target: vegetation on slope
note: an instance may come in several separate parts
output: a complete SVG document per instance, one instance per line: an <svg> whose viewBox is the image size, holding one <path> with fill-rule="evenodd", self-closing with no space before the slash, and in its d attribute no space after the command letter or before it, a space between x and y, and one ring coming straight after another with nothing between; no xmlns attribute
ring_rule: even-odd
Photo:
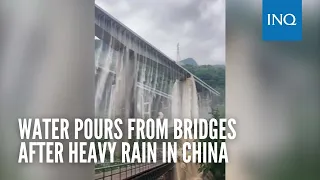
<svg viewBox="0 0 320 180"><path fill-rule="evenodd" d="M183 65L183 67L190 71L192 73L210 86L220 92L222 98L224 103L225 89L225 66L223 65L203 65L199 66L187 65Z"/></svg>
<svg viewBox="0 0 320 180"><path fill-rule="evenodd" d="M221 162L223 163L202 163L199 169L200 172L209 173L211 173L214 177L215 180L225 180L225 162ZM220 118L225 118L224 110L222 110L222 112L218 109L212 109L212 117L218 120L218 122ZM213 140L208 137L208 138L200 141L205 142L211 142L214 144L216 141L218 144L217 150L218 148L220 151L221 146L221 142L222 142L226 141L224 140L217 139ZM214 128L218 130L219 132L218 127L216 127ZM207 157L209 157L208 154ZM213 162L213 159L212 160Z"/></svg>

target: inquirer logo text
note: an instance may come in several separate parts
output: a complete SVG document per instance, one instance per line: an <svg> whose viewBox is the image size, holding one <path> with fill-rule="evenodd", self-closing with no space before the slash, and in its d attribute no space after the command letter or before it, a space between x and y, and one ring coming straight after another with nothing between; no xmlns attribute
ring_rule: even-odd
<svg viewBox="0 0 320 180"><path fill-rule="evenodd" d="M268 41L297 41L302 40L302 0L263 0L262 27L262 34L263 40Z"/></svg>

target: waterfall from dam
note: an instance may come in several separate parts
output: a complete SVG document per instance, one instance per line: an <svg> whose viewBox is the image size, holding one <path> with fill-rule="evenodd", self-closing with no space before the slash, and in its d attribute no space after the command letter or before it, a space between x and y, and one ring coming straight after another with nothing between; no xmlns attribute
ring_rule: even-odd
<svg viewBox="0 0 320 180"><path fill-rule="evenodd" d="M104 115L108 116L110 112L108 110L110 106L110 105L106 103L110 100L104 98L110 98L113 96L107 96L111 93L112 83L112 79L110 71L110 66L112 62L113 57L113 53L114 51L110 48L109 48L112 42L112 41L107 45L106 45L101 41L96 42L96 48L95 61L96 67L101 67L101 69L96 69L96 83L95 104L95 114L99 116L104 116Z"/></svg>
<svg viewBox="0 0 320 180"><path fill-rule="evenodd" d="M95 40L96 49L95 53L96 75L95 111L96 117L109 118L113 119L120 118L124 120L130 118L157 118L159 113L163 113L165 118L171 118L171 100L170 96L174 82L172 74L174 73L164 68L163 64L160 64L159 54L149 50L145 45L138 43L124 32L110 24L110 37L107 42L96 37ZM121 128L127 129L127 122L124 121ZM126 133L126 129L122 141L128 141Z"/></svg>
<svg viewBox="0 0 320 180"><path fill-rule="evenodd" d="M186 118L190 119L199 118L198 96L197 94L196 85L195 81L193 77L187 79L184 81L177 81L174 86L173 90L172 103L172 110L173 118L179 118L181 119ZM178 162L175 168L175 179L180 180L195 180L202 179L202 173L198 173L199 164ZM180 139L179 145L185 142L192 142L194 139ZM181 152L181 146L179 146L179 152ZM181 153L178 153L178 156L181 156Z"/></svg>
<svg viewBox="0 0 320 180"><path fill-rule="evenodd" d="M110 119L119 118L126 119L130 117L141 118L157 118L159 112L163 113L165 118L169 118L169 127L173 127L173 118L190 118L190 119L202 117L199 113L201 108L206 114L210 114L207 110L210 105L204 103L208 95L202 95L206 98L202 98L198 94L195 80L192 76L184 80L172 79L167 78L172 72L162 69L156 64L149 63L147 57L136 55L135 54L141 54L158 60L158 57L146 52L143 48L134 47L129 39L126 47L118 47L115 42L112 37L109 43L104 43L100 40L96 40L96 83L95 106L96 117L112 118ZM193 180L201 178L202 174L198 172L199 165L191 163L185 164L181 162L176 164L175 175L177 180ZM189 139L181 139L180 144L187 141L194 141ZM122 129L126 129L127 122L124 122ZM137 49L134 53L129 49ZM125 133L123 141L127 141ZM121 148L116 151L121 153Z"/></svg>
<svg viewBox="0 0 320 180"><path fill-rule="evenodd" d="M180 70L166 62L163 55L156 50L149 47L143 42L133 37L112 24L106 24L108 30L108 34L102 34L100 38L95 39L96 52L95 54L96 74L95 113L96 117L115 119L120 118L124 120L130 118L157 118L159 114L163 114L163 117L169 119L169 127L173 126L172 118L206 118L210 117L210 108L215 106L215 95L206 88L196 82L192 76L188 78ZM176 164L175 176L177 180L193 180L201 178L202 174L198 172L199 165L190 163L186 164L180 162ZM188 139L181 139L180 143L194 140ZM122 129L127 129L127 123L125 120ZM128 141L126 134L124 130L124 139L121 141ZM121 152L121 149L117 149L116 152Z"/></svg>
<svg viewBox="0 0 320 180"><path fill-rule="evenodd" d="M172 116L170 120L169 121L169 127L173 127L173 119L176 118L180 118L182 113L181 114L182 108L182 102L181 104L182 99L181 86L182 84L180 80L176 80L176 82L174 84L172 92L172 104L171 109L172 107Z"/></svg>

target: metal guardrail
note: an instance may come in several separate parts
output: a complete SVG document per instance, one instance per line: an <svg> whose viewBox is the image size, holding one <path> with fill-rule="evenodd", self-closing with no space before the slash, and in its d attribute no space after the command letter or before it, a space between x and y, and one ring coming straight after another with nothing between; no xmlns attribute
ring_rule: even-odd
<svg viewBox="0 0 320 180"><path fill-rule="evenodd" d="M95 171L95 175L94 179L97 180L120 180L127 179L143 172L145 172L157 167L158 167L164 164L164 163L160 162L162 163L130 163L118 164L104 167L96 168Z"/></svg>
<svg viewBox="0 0 320 180"><path fill-rule="evenodd" d="M144 172L138 174L133 176L126 179L124 180L151 180L162 179L169 180L173 179L174 175L173 174L174 163L167 163L160 166L156 167Z"/></svg>

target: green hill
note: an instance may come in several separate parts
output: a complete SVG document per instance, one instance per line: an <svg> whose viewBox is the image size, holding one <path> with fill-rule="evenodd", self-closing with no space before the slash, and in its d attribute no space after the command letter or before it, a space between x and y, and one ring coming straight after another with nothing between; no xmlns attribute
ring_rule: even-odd
<svg viewBox="0 0 320 180"><path fill-rule="evenodd" d="M215 89L221 93L221 99L224 103L225 85L225 65L205 65L195 66L187 64L182 66L199 78L210 86Z"/></svg>
<svg viewBox="0 0 320 180"><path fill-rule="evenodd" d="M178 62L182 65L187 65L198 66L197 62L192 58L188 58L180 61Z"/></svg>
<svg viewBox="0 0 320 180"><path fill-rule="evenodd" d="M197 66L187 65L182 66L185 68L205 82L213 88L217 89L225 89L225 66L223 65L205 65Z"/></svg>

